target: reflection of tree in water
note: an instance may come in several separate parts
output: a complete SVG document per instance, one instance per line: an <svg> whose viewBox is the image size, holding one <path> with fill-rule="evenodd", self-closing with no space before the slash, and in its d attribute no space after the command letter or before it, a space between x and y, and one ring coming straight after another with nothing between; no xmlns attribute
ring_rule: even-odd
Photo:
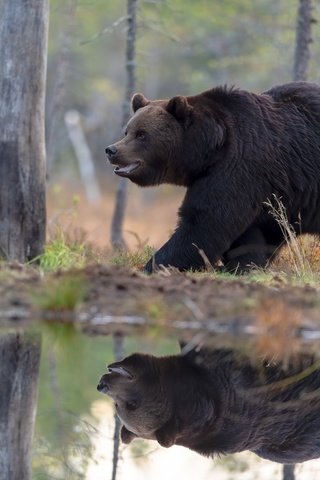
<svg viewBox="0 0 320 480"><path fill-rule="evenodd" d="M86 471L92 455L92 446L91 439L96 430L90 422L83 420L71 412L59 412L59 418L56 417L56 424L57 430L55 433L61 442L54 447L46 437L37 436L34 447L33 464L34 478L39 479L49 479L47 478L77 480L85 477ZM37 419L41 423L41 414Z"/></svg>
<svg viewBox="0 0 320 480"><path fill-rule="evenodd" d="M101 437L101 441L106 443L105 457L111 466L112 460L112 425L105 431L100 431L97 421L89 412L93 402L98 400L107 401L107 398L102 400L95 390L99 375L103 370L104 365L113 361L113 338L88 338L77 334L68 327L55 327L49 333L45 332L43 343L39 402L36 437L33 462L34 474L33 478L54 479L58 480L67 479L75 480L85 478L89 463L101 460L94 455L94 445L93 438ZM161 449L155 442L135 441L125 451L121 445L120 450L125 452L125 463L130 458L142 468L153 463L153 455ZM178 350L175 340L169 342L164 339L147 342L145 337L135 340L125 337L126 353L134 351L151 351L161 356ZM251 471L256 468L253 459L247 461L247 456L237 455L213 460L213 469L220 468L232 475L245 475L245 470ZM119 475L125 467L121 462ZM239 358L239 363L242 358L243 351ZM145 474L141 470L141 478Z"/></svg>
<svg viewBox="0 0 320 480"><path fill-rule="evenodd" d="M110 416L110 427L107 432L99 430L96 418L90 414L92 403L100 399L96 387L101 369L114 358L114 348L113 339L109 337L87 337L77 334L73 327L66 325L54 325L44 332L40 371L39 394L36 430L33 453L33 479L78 480L86 478L88 465L95 460L93 439L98 437L100 441L108 444L112 439L112 420ZM130 446L130 455L137 463L141 464L143 460L147 461L149 456L155 450L153 445L142 441ZM151 341L147 348L160 354L166 354L177 349L176 342L163 339L162 344L157 346ZM146 348L143 339L137 340L125 339L126 350ZM112 449L105 451L105 457L112 464Z"/></svg>
<svg viewBox="0 0 320 480"><path fill-rule="evenodd" d="M99 364L105 365L106 359L112 358L112 351L110 341L98 339L87 339L78 335L67 327L53 327L48 335L44 335L40 374L39 401L33 461L34 478L46 478L78 480L85 477L85 473L92 456L92 437L97 431L94 418L89 415L90 405L95 398L95 389L96 379L92 377L92 373Z"/></svg>

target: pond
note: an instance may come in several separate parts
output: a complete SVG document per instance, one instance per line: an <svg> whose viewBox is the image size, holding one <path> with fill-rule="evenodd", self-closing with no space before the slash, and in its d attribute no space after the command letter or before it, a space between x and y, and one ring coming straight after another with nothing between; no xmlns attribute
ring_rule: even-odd
<svg viewBox="0 0 320 480"><path fill-rule="evenodd" d="M110 397L101 395L96 389L100 376L106 372L106 365L114 361L114 340L111 336L95 337L84 335L65 325L42 328L42 348L40 368L39 395L33 453L33 479L76 480L80 479L93 480L111 479L113 463L114 407ZM282 479L282 465L265 460L250 452L212 458L206 458L181 446L162 448L156 441L137 439L128 445L120 444L120 455L116 479L131 479L174 480L178 478L206 480L213 478L220 480L242 480ZM123 348L125 357L134 352L151 353L158 356L179 354L180 350L177 340L153 334L146 336L125 337ZM320 459L307 462L296 467L296 479L301 480L320 480Z"/></svg>

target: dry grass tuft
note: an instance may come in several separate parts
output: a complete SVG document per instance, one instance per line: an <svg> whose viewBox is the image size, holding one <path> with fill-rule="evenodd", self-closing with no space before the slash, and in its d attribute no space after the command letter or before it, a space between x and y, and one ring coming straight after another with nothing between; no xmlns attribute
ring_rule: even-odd
<svg viewBox="0 0 320 480"><path fill-rule="evenodd" d="M260 333L255 342L255 349L257 354L271 361L280 362L285 366L292 362L299 353L301 344L299 339L296 335L297 329L301 326L302 320L302 313L296 307L292 307L282 300L278 298L274 299L270 298L263 301L255 311L257 326Z"/></svg>
<svg viewBox="0 0 320 480"><path fill-rule="evenodd" d="M310 276L312 273L312 269L304 250L293 227L289 222L286 210L281 200L274 194L273 198L264 204L270 209L270 213L277 222L281 230L287 246L287 250L291 265L293 266L294 271L297 276Z"/></svg>

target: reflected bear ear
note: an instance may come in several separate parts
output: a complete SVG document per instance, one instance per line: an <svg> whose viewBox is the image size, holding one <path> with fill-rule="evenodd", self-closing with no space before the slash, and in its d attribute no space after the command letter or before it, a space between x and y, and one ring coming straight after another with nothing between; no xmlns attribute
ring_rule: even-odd
<svg viewBox="0 0 320 480"><path fill-rule="evenodd" d="M168 448L174 445L177 437L178 431L178 423L176 418L172 418L172 419L168 421L168 422L155 432L155 437L159 444L163 447Z"/></svg>
<svg viewBox="0 0 320 480"><path fill-rule="evenodd" d="M135 433L129 431L125 426L122 426L120 434L121 439L123 443L128 444L135 438L137 438L136 434L133 434Z"/></svg>
<svg viewBox="0 0 320 480"><path fill-rule="evenodd" d="M167 112L174 116L178 122L184 122L187 118L191 112L192 108L188 103L186 97L182 96L176 96L172 98L171 98L168 103L166 107Z"/></svg>
<svg viewBox="0 0 320 480"><path fill-rule="evenodd" d="M143 107L148 105L151 102L145 98L143 94L139 93L137 93L133 95L131 103L133 112L135 113L137 110Z"/></svg>

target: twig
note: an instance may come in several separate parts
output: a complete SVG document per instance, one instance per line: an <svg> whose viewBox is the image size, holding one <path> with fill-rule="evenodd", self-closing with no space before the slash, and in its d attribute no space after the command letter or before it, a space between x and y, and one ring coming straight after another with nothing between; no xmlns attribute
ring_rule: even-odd
<svg viewBox="0 0 320 480"><path fill-rule="evenodd" d="M112 475L111 480L116 480L118 462L119 460L120 436L121 422L115 411L114 417L115 421L115 425L113 443L113 458ZM123 335L120 333L115 333L113 337L114 343L114 356L116 361L120 361L124 355L123 340Z"/></svg>
<svg viewBox="0 0 320 480"><path fill-rule="evenodd" d="M128 18L127 14L126 16L122 16L114 22L109 26L106 27L102 30L88 39L80 42L80 45L86 45L94 41L104 35L111 32L116 28L122 23L128 19Z"/></svg>

